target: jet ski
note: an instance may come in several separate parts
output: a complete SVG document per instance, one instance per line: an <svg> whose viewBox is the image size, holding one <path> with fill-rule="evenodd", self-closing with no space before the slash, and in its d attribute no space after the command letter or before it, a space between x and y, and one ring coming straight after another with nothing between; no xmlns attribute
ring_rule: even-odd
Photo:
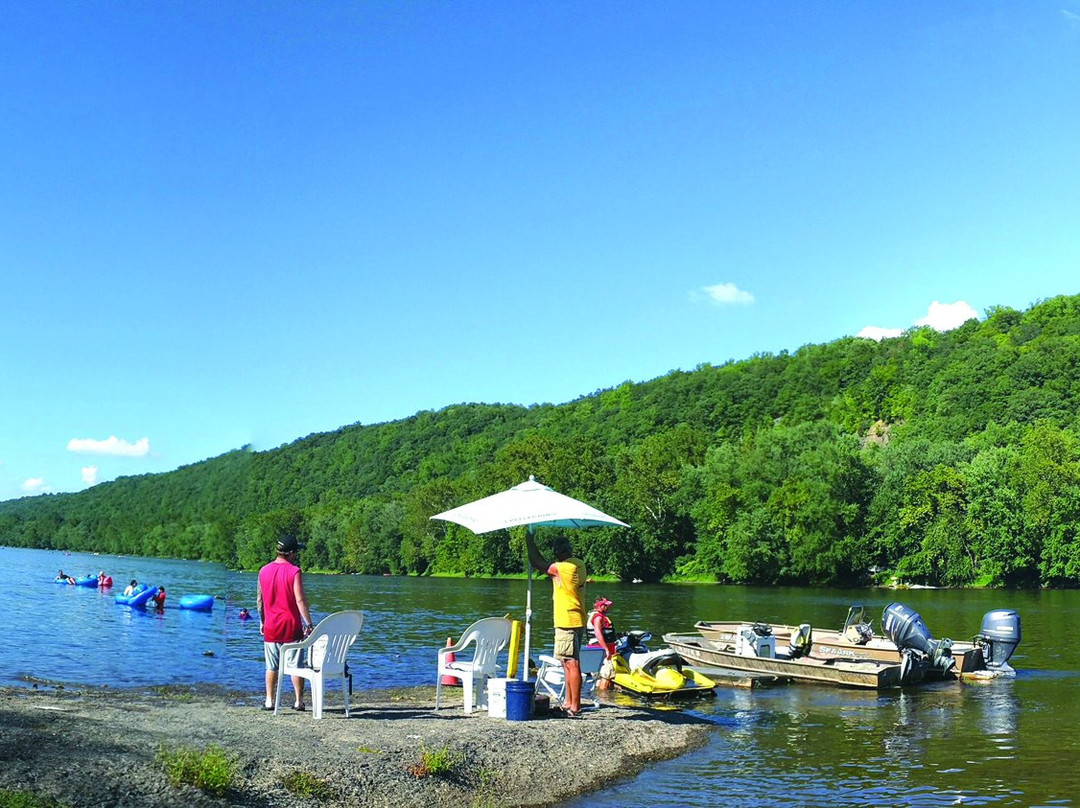
<svg viewBox="0 0 1080 808"><path fill-rule="evenodd" d="M714 681L686 665L685 661L674 651L668 648L652 651L644 644L652 638L650 633L642 631L632 631L620 636L616 643L616 652L612 659L614 670L614 684L620 689L640 696L653 697L675 697L691 695L713 695L716 685Z"/></svg>

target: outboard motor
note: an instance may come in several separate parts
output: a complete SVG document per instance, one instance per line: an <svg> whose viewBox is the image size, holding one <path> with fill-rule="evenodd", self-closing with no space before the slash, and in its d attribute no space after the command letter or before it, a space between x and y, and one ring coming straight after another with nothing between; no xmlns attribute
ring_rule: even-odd
<svg viewBox="0 0 1080 808"><path fill-rule="evenodd" d="M982 649L984 660L988 668L995 670L1009 669L1008 661L1021 640L1021 623L1019 614L1016 610L1000 609L986 613L983 618L980 632L975 638L975 644Z"/></svg>
<svg viewBox="0 0 1080 808"><path fill-rule="evenodd" d="M897 647L901 654L903 667L902 679L906 678L909 671L915 671L913 656L946 673L956 664L951 652L952 641L948 639L934 640L929 630L918 613L903 604L896 602L886 607L883 612L882 621L884 631Z"/></svg>

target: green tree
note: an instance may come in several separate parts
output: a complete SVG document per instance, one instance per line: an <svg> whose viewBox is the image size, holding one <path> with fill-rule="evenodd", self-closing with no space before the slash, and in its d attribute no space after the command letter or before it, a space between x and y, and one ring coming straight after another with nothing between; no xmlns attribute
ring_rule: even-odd
<svg viewBox="0 0 1080 808"><path fill-rule="evenodd" d="M899 523L907 538L904 544L918 547L917 551L901 558L897 572L902 576L937 585L965 585L974 582L978 572L974 538L967 520L967 491L964 480L956 467L939 465L931 470L919 473L907 483L905 504L900 508Z"/></svg>
<svg viewBox="0 0 1080 808"><path fill-rule="evenodd" d="M1031 586L1038 584L1038 540L1024 525L1023 498L1018 475L1019 455L1013 447L991 447L981 451L961 470L968 499L966 532L971 538L975 555L975 582L988 585Z"/></svg>
<svg viewBox="0 0 1080 808"><path fill-rule="evenodd" d="M608 536L609 557L604 560L606 567L625 579L659 580L673 571L678 558L693 550L695 535L688 502L681 496L684 469L702 462L707 444L707 435L686 424L647 437L638 444L623 450L616 460L617 478L613 488L613 498L619 517L633 525L633 540L619 541L621 535Z"/></svg>
<svg viewBox="0 0 1080 808"><path fill-rule="evenodd" d="M237 538L237 561L242 568L257 569L275 557L277 540L288 533L304 539L304 522L302 513L298 510L285 508L250 517L241 524Z"/></svg>

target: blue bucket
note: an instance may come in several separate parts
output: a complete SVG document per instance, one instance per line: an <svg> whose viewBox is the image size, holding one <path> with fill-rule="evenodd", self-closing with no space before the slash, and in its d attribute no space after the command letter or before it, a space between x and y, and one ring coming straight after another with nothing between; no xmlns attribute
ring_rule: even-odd
<svg viewBox="0 0 1080 808"><path fill-rule="evenodd" d="M506 719L513 721L524 721L529 720L533 717L534 695L534 686L532 682L524 682L512 680L506 682Z"/></svg>

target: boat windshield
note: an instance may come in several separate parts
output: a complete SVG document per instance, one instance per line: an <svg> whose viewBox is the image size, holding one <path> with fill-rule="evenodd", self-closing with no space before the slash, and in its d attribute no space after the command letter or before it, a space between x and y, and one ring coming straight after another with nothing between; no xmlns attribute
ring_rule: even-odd
<svg viewBox="0 0 1080 808"><path fill-rule="evenodd" d="M850 626L867 623L865 607L861 605L851 605L849 609L844 625L844 630Z"/></svg>
<svg viewBox="0 0 1080 808"><path fill-rule="evenodd" d="M863 605L852 605L849 609L842 632L842 636L855 642L864 643L873 636L872 628Z"/></svg>

